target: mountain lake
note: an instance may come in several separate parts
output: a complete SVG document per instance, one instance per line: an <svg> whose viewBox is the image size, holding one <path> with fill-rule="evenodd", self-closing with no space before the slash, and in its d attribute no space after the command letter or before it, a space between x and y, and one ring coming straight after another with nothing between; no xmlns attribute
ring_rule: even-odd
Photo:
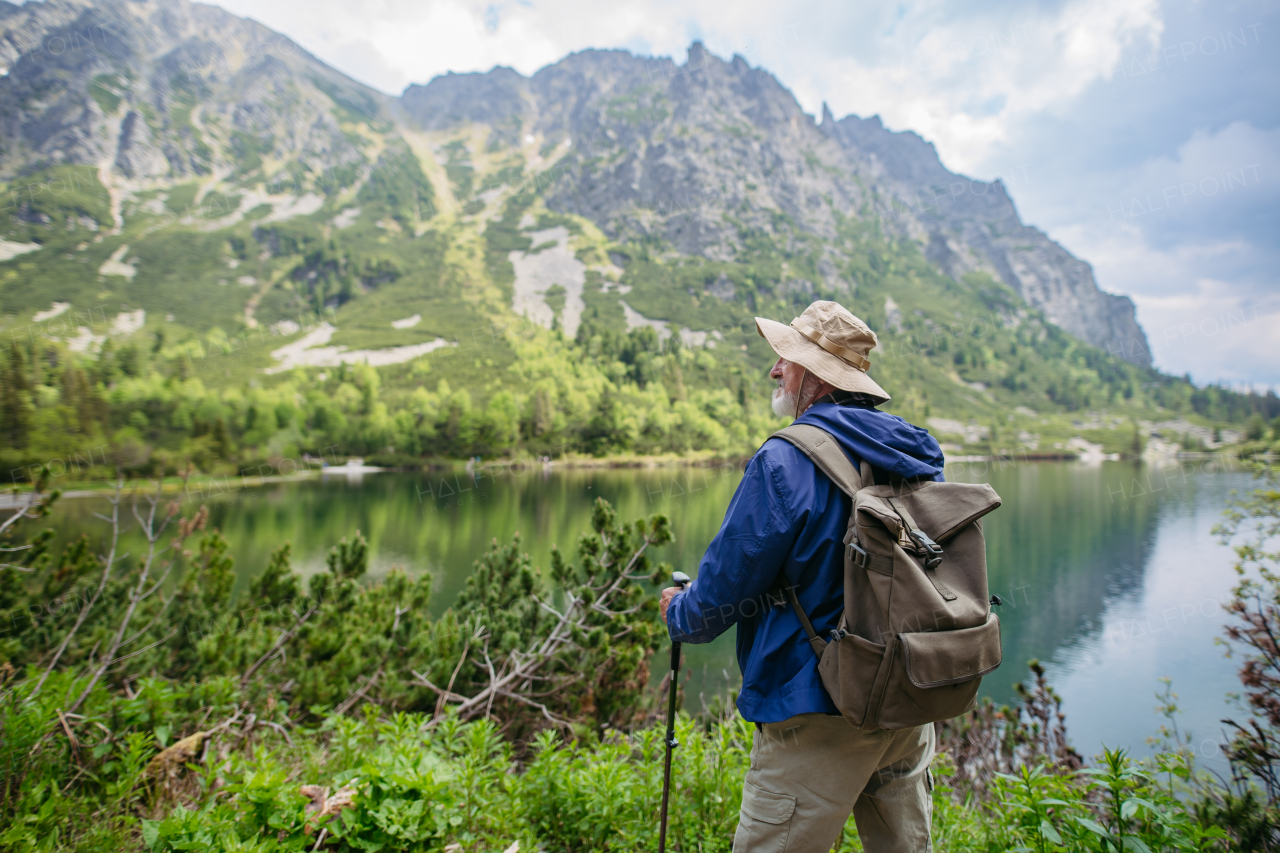
<svg viewBox="0 0 1280 853"><path fill-rule="evenodd" d="M1232 493L1253 487L1251 475L1229 459L1197 459L1160 466L1118 462L955 463L947 466L948 480L991 483L1004 505L985 519L991 590L1000 595L1004 664L983 682L983 693L1010 703L1032 657L1042 661L1062 702L1072 743L1086 757L1098 753L1103 744L1129 747L1135 755L1149 754L1148 740L1164 721L1156 710L1162 678L1171 678L1180 706L1179 726L1192 734L1200 760L1220 773L1227 767L1219 752L1224 717L1239 716L1226 694L1240 691L1235 660L1224 659L1222 607L1236 582L1231 552L1211 533ZM272 483L240 478L189 491L183 512L208 504L211 524L226 534L236 560L237 588L243 589L282 542L293 542L294 567L305 576L323 570L327 549L358 528L370 542L370 578L381 577L394 566L435 575L431 610L438 616L458 596L475 561L495 538L505 543L516 531L538 567L547 568L553 543L570 553L597 497L611 501L624 521L661 512L671 519L676 541L653 554L696 577L699 558L718 529L741 474L738 466L631 469L585 469L484 463L469 473L347 473L340 467L312 479ZM686 708L717 707L739 683L732 630L707 646L686 646ZM92 514L107 509L102 497L61 500L50 521L63 541L84 531L100 546L107 530ZM134 525L122 538L121 549L140 555L143 543ZM659 653L652 666L661 671L666 659Z"/></svg>

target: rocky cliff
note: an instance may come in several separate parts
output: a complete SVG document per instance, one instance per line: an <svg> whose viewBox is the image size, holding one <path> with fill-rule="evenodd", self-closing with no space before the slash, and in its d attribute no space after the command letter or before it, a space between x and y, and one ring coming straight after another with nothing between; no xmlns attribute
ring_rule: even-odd
<svg viewBox="0 0 1280 853"><path fill-rule="evenodd" d="M583 51L525 78L505 67L484 74L448 75L406 90L400 104L407 116L425 128L440 129L478 123L490 126L490 145L511 145L535 138L570 147L550 179L549 206L589 218L618 240L660 240L678 252L723 261L737 259L755 235L766 234L793 250L815 237L827 243L818 266L827 283L839 291L857 284L841 278L836 224L850 218L874 221L890 238L915 240L937 267L956 280L977 269L991 273L1071 334L1138 365L1151 365L1147 343L1129 298L1100 292L1089 267L1037 229L1023 224L1002 183L974 181L944 169L933 146L913 133L888 132L877 117L835 119L825 108L820 124L803 112L793 96L769 72L749 66L740 56L724 61L694 42L685 64L634 56L624 51Z"/></svg>
<svg viewBox="0 0 1280 853"><path fill-rule="evenodd" d="M107 184L124 187L176 182L195 177L242 178L290 169L321 172L359 161L360 140L351 139L338 127L345 113L371 119L382 115L392 100L328 68L290 40L253 21L239 18L216 7L176 0L51 1L0 7L0 61L7 73L0 81L0 177L10 178L38 168L61 164L98 165Z"/></svg>
<svg viewBox="0 0 1280 853"><path fill-rule="evenodd" d="M1091 267L1036 228L1023 224L1001 180L982 182L954 174L943 167L934 146L911 131L896 133L886 130L877 116L865 120L852 115L836 122L825 106L821 128L853 156L872 162L892 194L910 208L909 217L927 233L926 255L950 276L957 279L970 270L985 269L1004 281L1056 324L1080 338L1136 364L1151 366L1150 351L1130 298L1101 292L1094 279Z"/></svg>

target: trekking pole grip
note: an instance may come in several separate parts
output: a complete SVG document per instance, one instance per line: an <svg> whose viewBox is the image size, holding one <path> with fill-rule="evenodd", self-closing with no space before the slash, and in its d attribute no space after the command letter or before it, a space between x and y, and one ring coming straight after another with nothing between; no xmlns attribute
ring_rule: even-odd
<svg viewBox="0 0 1280 853"><path fill-rule="evenodd" d="M680 659L681 643L673 641L671 648L671 669L673 674L672 678L673 684L675 678L674 673L679 670ZM677 571L673 571L671 579L673 584L683 590L691 581L687 574Z"/></svg>

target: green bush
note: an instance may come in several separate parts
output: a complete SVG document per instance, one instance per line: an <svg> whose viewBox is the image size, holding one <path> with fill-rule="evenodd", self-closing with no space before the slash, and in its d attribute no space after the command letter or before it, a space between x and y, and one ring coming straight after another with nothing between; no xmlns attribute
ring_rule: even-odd
<svg viewBox="0 0 1280 853"><path fill-rule="evenodd" d="M629 851L655 849L662 776L663 731L657 726L568 743L550 729L535 736L519 759L493 719L469 722L411 714L382 715L372 708L357 717L330 716L317 728L247 735L233 726L217 736L218 744L166 776L157 771L159 741L141 732L80 745L108 757L94 775L97 786L83 785L70 796L61 791L77 760L65 743L23 779L13 805L13 821L0 840L12 850L49 849L50 832L71 850L111 841L154 851L289 851L316 848L340 851L399 850L504 849L517 840L526 851ZM1149 768L1110 750L1095 768L1063 773L1044 763L997 776L985 801L959 803L946 783L952 770L946 752L935 762L934 829L937 849L949 851L1191 851L1223 849L1224 830L1201 822L1158 777L1177 770L1176 761ZM669 844L672 851L730 851L753 729L740 719L709 724L682 717L678 725ZM106 719L124 699L104 697L88 716ZM5 731L23 723L20 701L4 706ZM860 850L851 820L838 850ZM325 800L347 806L318 817ZM55 708L44 706L45 724L58 725ZM29 720L22 731L39 731Z"/></svg>

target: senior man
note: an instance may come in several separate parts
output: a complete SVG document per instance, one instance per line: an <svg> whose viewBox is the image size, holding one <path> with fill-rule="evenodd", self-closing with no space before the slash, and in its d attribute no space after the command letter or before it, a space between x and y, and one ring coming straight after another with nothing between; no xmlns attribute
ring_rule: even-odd
<svg viewBox="0 0 1280 853"><path fill-rule="evenodd" d="M783 582L792 585L819 636L835 628L843 605L843 540L852 501L824 475L806 455L784 439L770 439L749 462L720 529L703 558L696 578L686 589L663 589L660 609L673 641L704 644L737 624L736 650L743 681L737 704L740 714L757 725L733 849L737 853L824 853L832 848L852 811L867 853L919 853L930 849L931 779L928 769L935 748L932 724L896 731L855 729L839 712L819 679L817 659L795 611L767 593ZM837 303L819 300L788 325L756 317L757 329L779 357L769 375L778 382L771 401L775 414L819 427L835 436L855 467L866 460L879 483L891 477L942 480L943 457L937 441L921 428L875 408L890 397L867 373L877 336L863 322Z"/></svg>

